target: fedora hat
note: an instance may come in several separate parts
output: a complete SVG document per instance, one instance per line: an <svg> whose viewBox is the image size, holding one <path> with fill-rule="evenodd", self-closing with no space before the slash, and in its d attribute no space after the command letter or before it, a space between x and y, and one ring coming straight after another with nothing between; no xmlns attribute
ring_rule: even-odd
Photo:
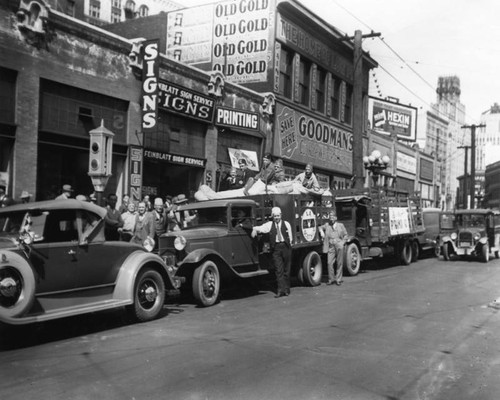
<svg viewBox="0 0 500 400"><path fill-rule="evenodd" d="M21 199L26 198L30 198L32 195L28 192L24 190L21 193L20 197Z"/></svg>
<svg viewBox="0 0 500 400"><path fill-rule="evenodd" d="M72 186L68 184L64 184L62 188L63 190L64 191L73 192Z"/></svg>
<svg viewBox="0 0 500 400"><path fill-rule="evenodd" d="M184 194L179 194L177 197L177 201L176 199L175 204L181 204L187 202L188 200Z"/></svg>

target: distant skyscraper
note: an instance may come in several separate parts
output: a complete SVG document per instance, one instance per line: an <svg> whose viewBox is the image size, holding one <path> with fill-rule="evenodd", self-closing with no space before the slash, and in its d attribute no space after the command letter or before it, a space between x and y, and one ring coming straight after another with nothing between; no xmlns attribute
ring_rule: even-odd
<svg viewBox="0 0 500 400"><path fill-rule="evenodd" d="M446 155L443 161L445 172L444 190L445 196L445 205L446 209L452 209L455 207L458 184L457 177L464 174L464 165L465 149L460 149L457 147L470 145L470 132L461 128L465 123L465 107L460 101L460 78L456 76L438 77L437 94L437 103L432 104L432 109L442 118L448 121L448 130L446 133ZM469 165L470 163L470 154L469 156ZM470 164L467 169L470 170Z"/></svg>
<svg viewBox="0 0 500 400"><path fill-rule="evenodd" d="M487 126L483 128L478 128L476 135L476 166L477 170L485 171L487 165L500 161L500 105L496 103L481 114L480 123Z"/></svg>

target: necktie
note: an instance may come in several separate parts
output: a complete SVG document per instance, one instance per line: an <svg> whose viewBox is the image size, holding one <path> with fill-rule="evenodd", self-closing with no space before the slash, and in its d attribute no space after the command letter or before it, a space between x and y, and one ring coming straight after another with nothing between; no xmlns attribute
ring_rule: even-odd
<svg viewBox="0 0 500 400"><path fill-rule="evenodd" d="M278 242L282 242L284 241L283 238L279 224L279 223L276 224L277 234L277 240Z"/></svg>

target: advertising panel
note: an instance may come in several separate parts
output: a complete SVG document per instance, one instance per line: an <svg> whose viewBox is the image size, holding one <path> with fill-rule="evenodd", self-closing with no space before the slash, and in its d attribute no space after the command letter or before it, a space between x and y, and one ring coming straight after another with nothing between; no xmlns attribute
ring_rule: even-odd
<svg viewBox="0 0 500 400"><path fill-rule="evenodd" d="M143 161L143 151L142 147L134 146L130 146L129 149L129 190L131 201L137 202L142 200L142 183Z"/></svg>
<svg viewBox="0 0 500 400"><path fill-rule="evenodd" d="M217 107L216 112L215 125L219 126L223 126L237 128L255 130L259 130L259 115L256 113L246 111L236 110L228 108L221 107Z"/></svg>
<svg viewBox="0 0 500 400"><path fill-rule="evenodd" d="M397 164L397 169L411 174L416 176L417 171L416 158L401 152L397 152L397 159L396 166Z"/></svg>
<svg viewBox="0 0 500 400"><path fill-rule="evenodd" d="M183 115L206 122L212 122L214 113L214 100L211 98L202 94L181 86L176 85L172 83L160 80L159 83L159 107L175 113Z"/></svg>
<svg viewBox="0 0 500 400"><path fill-rule="evenodd" d="M343 128L297 111L281 104L276 103L276 118L274 137L274 147L276 154L282 158L305 164L310 163L321 168L352 175L352 156L353 134Z"/></svg>
<svg viewBox="0 0 500 400"><path fill-rule="evenodd" d="M434 164L432 161L422 158L420 158L420 177L421 179L429 181L433 181L434 175Z"/></svg>
<svg viewBox="0 0 500 400"><path fill-rule="evenodd" d="M416 141L417 119L417 108L392 102L377 98L370 97L368 101L368 116L370 127L377 132L386 135L396 134L398 139L409 141Z"/></svg>
<svg viewBox="0 0 500 400"><path fill-rule="evenodd" d="M409 210L406 208L390 207L388 208L389 214L389 225L390 235L406 234L410 233L409 214Z"/></svg>
<svg viewBox="0 0 500 400"><path fill-rule="evenodd" d="M228 0L212 4L171 12L167 16L167 41L166 56L188 64L197 64L206 69L221 71L229 82L240 83L267 82L267 73L274 48L271 44L270 33L274 24L274 0Z"/></svg>

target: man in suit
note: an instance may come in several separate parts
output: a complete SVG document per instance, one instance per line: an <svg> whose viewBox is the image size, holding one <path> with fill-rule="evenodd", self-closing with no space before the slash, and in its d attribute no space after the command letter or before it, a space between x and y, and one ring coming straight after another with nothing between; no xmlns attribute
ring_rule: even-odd
<svg viewBox="0 0 500 400"><path fill-rule="evenodd" d="M277 291L276 298L290 295L291 246L293 242L292 228L289 222L282 220L281 208L277 207L272 207L272 213L273 220L267 222L262 225L253 227L251 236L254 237L259 233L269 233L270 246L272 254L272 258L277 280Z"/></svg>
<svg viewBox="0 0 500 400"><path fill-rule="evenodd" d="M344 225L337 221L337 217L335 211L330 211L329 216L329 222L319 227L319 231L320 235L323 239L323 252L327 254L328 278L328 285L332 285L335 284L339 286L342 284L343 270L343 250L348 234ZM336 262L336 271L334 271L334 266Z"/></svg>

